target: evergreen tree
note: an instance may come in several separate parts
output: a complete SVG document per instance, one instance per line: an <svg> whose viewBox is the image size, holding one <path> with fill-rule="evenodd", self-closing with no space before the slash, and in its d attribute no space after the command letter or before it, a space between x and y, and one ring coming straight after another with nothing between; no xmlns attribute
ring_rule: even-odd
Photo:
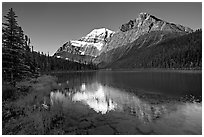
<svg viewBox="0 0 204 137"><path fill-rule="evenodd" d="M11 8L5 17L6 21L7 22L3 23L2 32L2 60L3 74L3 78L4 78L9 81L14 82L16 81L14 80L19 80L23 77L24 77L27 72L28 68L25 64L24 40L24 36L22 28L19 26L16 19L17 17L14 12L12 8Z"/></svg>

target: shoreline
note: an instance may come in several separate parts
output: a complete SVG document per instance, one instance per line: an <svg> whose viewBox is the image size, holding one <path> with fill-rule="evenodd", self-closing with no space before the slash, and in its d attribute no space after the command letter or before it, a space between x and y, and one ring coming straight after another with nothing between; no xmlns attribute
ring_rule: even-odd
<svg viewBox="0 0 204 137"><path fill-rule="evenodd" d="M14 90L12 95L17 96L14 98L8 98L2 101L2 134L5 135L11 134L14 135L19 134L19 133L24 135L33 134L46 134L47 132L51 134L58 134L57 130L59 130L60 131L58 127L54 125L52 125L48 124L56 121L53 121L54 118L59 117L60 112L57 111L50 108L51 103L50 100L50 94L53 90L60 89L60 87L57 83L57 78L53 76L49 75L43 75L43 74L39 76L40 77L30 79L30 80L25 81L21 81L17 83L17 87L13 87L13 89L8 88L10 87L3 88L5 89L1 92L6 92L10 90ZM48 130L51 126L54 130ZM28 124L31 123L33 124Z"/></svg>
<svg viewBox="0 0 204 137"><path fill-rule="evenodd" d="M105 70L99 70L102 71L112 71L127 72L172 72L187 73L202 73L202 69L169 69L155 68L145 68L143 69L119 69Z"/></svg>
<svg viewBox="0 0 204 137"><path fill-rule="evenodd" d="M46 72L42 72L42 76L44 74L50 75L48 74L64 73L75 73L90 72L170 72L185 73L202 73L202 69L170 69L154 68L142 68L140 69L106 69L90 70L85 70L81 71L83 70L77 71L56 71Z"/></svg>

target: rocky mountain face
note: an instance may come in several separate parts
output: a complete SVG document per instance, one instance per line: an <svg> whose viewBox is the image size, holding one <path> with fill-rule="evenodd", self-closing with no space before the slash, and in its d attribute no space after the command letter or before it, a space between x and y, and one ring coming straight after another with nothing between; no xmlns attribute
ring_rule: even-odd
<svg viewBox="0 0 204 137"><path fill-rule="evenodd" d="M159 31L178 32L182 32L189 33L193 31L193 30L187 27L185 27L181 25L170 23L167 22L153 16L147 13L140 13L136 19L132 20L129 21L129 22L122 25L121 24L120 30L116 33L115 33L111 39L107 44L102 50L104 52L114 49L132 42L139 38L139 36L144 35L142 34L148 33L154 31Z"/></svg>
<svg viewBox="0 0 204 137"><path fill-rule="evenodd" d="M106 46L104 46L100 55L95 58L94 59L94 63L99 64L100 67L104 67L109 66L115 61L118 60L128 53L128 52L132 50L133 46L137 45L138 47L135 49L139 49L142 47L146 47L147 48L155 45L169 38L177 37L183 35L193 32L193 30L187 27L180 25L167 22L153 16L147 13L140 13L136 19L132 20L131 20L127 23L121 25L120 30L115 33L114 34L108 42ZM136 44L130 44L132 43L138 43Z"/></svg>
<svg viewBox="0 0 204 137"><path fill-rule="evenodd" d="M78 40L71 40L67 42L61 47L58 49L54 56L61 58L70 59L68 60L82 61L83 63L85 57L83 56L87 56L90 57L87 61L99 55L100 52L102 48L106 45L109 38L111 38L114 33L114 32L108 29L104 28L99 28L101 29L95 29L93 30L88 34L84 37L83 37Z"/></svg>
<svg viewBox="0 0 204 137"><path fill-rule="evenodd" d="M125 44L127 45L117 47L102 53L98 56L95 59L94 57L94 62L100 66L100 68L104 68L107 66L109 66L118 60L122 58L127 55L131 55L128 53L131 53L132 50L138 50L138 51L147 49L148 48L153 47L163 41L169 39L177 37L181 35L181 33L173 32L174 33L162 31L152 31L152 32L144 34L140 36L134 41L130 43Z"/></svg>
<svg viewBox="0 0 204 137"><path fill-rule="evenodd" d="M173 68L180 69L178 68L185 69L198 69L202 68L202 33L201 29L196 31L188 34L173 33L158 31L160 32L153 31L147 34L142 35L138 39L131 43L125 46L120 47L109 51L105 54L101 54L102 58L101 62L99 64L100 68L113 69L122 69L145 68ZM160 41L161 36L164 38Z"/></svg>
<svg viewBox="0 0 204 137"><path fill-rule="evenodd" d="M110 66L114 62L118 60L128 54L132 49L136 50L142 48L148 48L158 44L167 39L176 37L187 34L193 32L193 30L187 27L180 25L172 23L167 22L147 13L140 13L137 18L126 23L121 25L120 29L116 32L104 28L100 29L95 29L87 35L78 40L71 40L58 49L58 50L55 54L55 56L61 57L74 60L78 60L88 62L92 62L100 65L98 66L103 67ZM131 44L133 43L138 43L136 44ZM137 45L136 49L135 45Z"/></svg>

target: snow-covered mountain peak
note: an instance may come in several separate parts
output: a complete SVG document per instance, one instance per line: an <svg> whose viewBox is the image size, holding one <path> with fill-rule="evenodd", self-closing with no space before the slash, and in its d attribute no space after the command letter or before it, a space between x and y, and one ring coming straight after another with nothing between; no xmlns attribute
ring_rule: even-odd
<svg viewBox="0 0 204 137"><path fill-rule="evenodd" d="M95 29L93 30L84 37L85 38L106 38L111 37L109 36L115 33L115 32L105 28L98 28L100 29Z"/></svg>
<svg viewBox="0 0 204 137"><path fill-rule="evenodd" d="M88 35L92 33L98 34L105 33L107 30L108 33L112 33L114 32L110 30L105 28L97 28L99 29L95 29L91 31Z"/></svg>
<svg viewBox="0 0 204 137"><path fill-rule="evenodd" d="M139 16L144 15L151 15L145 12L141 12L140 14L139 12Z"/></svg>
<svg viewBox="0 0 204 137"><path fill-rule="evenodd" d="M98 28L93 30L85 36L77 40L71 40L63 45L61 48L60 47L56 53L59 53L63 51L73 54L84 55L88 55L94 57L98 55L103 47L104 47L109 39L115 32L105 28Z"/></svg>

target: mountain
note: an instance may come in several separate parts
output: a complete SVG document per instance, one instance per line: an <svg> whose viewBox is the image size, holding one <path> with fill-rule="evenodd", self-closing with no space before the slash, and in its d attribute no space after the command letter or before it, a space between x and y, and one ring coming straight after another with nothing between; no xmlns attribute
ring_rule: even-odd
<svg viewBox="0 0 204 137"><path fill-rule="evenodd" d="M166 39L183 35L193 32L193 30L187 27L185 27L181 25L176 24L167 22L147 13L140 13L136 19L132 20L131 20L127 23L121 25L120 30L115 33L114 34L108 42L106 46L103 47L102 52L100 55L93 59L93 63L99 64L100 67L104 67L109 64L117 60L130 51L134 44L130 44L136 41L137 45L141 45L137 48L140 49L143 45L154 46L154 45L163 41Z"/></svg>
<svg viewBox="0 0 204 137"><path fill-rule="evenodd" d="M196 31L188 34L182 35L175 33L171 34L162 32L152 32L149 34L144 35L135 41L125 46L117 48L113 51L109 51L105 54L101 55L103 59L99 65L101 68L116 69L122 69L145 68L171 68L202 69L202 33L201 29ZM158 42L161 35L168 37L165 40ZM125 47L130 47L129 49L125 49ZM142 40L146 39L146 41Z"/></svg>
<svg viewBox="0 0 204 137"><path fill-rule="evenodd" d="M121 46L125 45L132 42L137 39L142 35L153 31L160 31L175 32L179 32L184 33L182 32L189 33L193 31L193 30L187 27L185 27L181 25L176 24L167 22L155 17L156 16L151 15L147 13L140 13L136 19L132 20L131 20L127 23L121 25L120 30L115 33L111 39L103 49L102 48L103 52L106 52L112 49L117 48Z"/></svg>
<svg viewBox="0 0 204 137"><path fill-rule="evenodd" d="M155 47L155 45L167 39L173 38L177 37L181 35L181 33L174 32L160 31L153 31L148 33L147 33L140 36L134 41L130 43L126 43L128 44L121 46L116 47L118 48L114 48L105 52L101 53L98 57L94 58L94 62L100 66L102 68L104 68L109 65L113 63L121 58L122 58L128 54L129 56L129 54L132 50L136 50L140 51L142 49L147 49L151 47Z"/></svg>
<svg viewBox="0 0 204 137"><path fill-rule="evenodd" d="M99 29L95 29L93 30L88 34L84 37L83 37L78 40L71 40L67 42L61 47L58 49L54 56L56 56L59 58L65 58L65 59L83 62L85 61L88 62L93 58L99 55L101 50L106 44L109 39L115 32L105 28L101 28Z"/></svg>
<svg viewBox="0 0 204 137"><path fill-rule="evenodd" d="M83 62L87 63L92 62L97 65L101 68L125 68L144 67L145 61L139 65L137 62L141 62L137 59L141 56L143 57L142 53L148 52L147 57L151 52L151 50L157 49L157 46L166 41L186 35L190 34L194 31L187 27L177 24L168 22L158 18L150 14L146 13L140 13L137 18L129 21L129 22L122 24L116 32L103 28L99 29L95 29L85 36L78 40L71 40L58 49L54 56L71 60ZM156 56L158 52L154 52ZM162 49L164 47L158 46Z"/></svg>

